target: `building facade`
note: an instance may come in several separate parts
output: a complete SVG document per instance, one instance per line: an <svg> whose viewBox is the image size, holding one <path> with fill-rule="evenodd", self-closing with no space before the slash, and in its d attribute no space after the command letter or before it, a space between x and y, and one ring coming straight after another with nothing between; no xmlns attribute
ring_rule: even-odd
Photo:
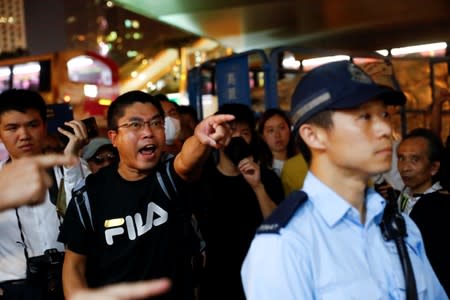
<svg viewBox="0 0 450 300"><path fill-rule="evenodd" d="M0 0L0 52L13 52L19 49L27 49L27 44L25 23L24 10L24 4L23 0Z"/></svg>

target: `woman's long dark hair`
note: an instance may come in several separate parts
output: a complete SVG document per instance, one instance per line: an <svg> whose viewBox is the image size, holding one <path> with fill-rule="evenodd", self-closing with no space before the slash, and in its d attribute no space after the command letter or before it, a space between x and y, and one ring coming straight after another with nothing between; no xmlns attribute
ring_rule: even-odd
<svg viewBox="0 0 450 300"><path fill-rule="evenodd" d="M260 147L259 155L261 164L267 167L271 168L273 161L273 155L268 145L263 139L264 126L269 119L277 115L284 119L287 124L289 129L292 128L290 119L284 111L280 109L276 108L270 108L265 111L260 117L258 123L258 128ZM298 153L298 149L296 146L294 137L291 131L289 141L287 147L287 158L290 158Z"/></svg>

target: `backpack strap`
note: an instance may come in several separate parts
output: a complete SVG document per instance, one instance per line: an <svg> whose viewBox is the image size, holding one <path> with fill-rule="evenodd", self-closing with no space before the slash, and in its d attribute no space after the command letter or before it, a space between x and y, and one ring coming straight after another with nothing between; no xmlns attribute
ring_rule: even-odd
<svg viewBox="0 0 450 300"><path fill-rule="evenodd" d="M173 160L174 159L168 159L163 162L158 169L156 174L158 182L160 186L165 194L169 199L169 200L176 199L177 196L178 198L178 192L176 187L175 182L170 171L170 165Z"/></svg>
<svg viewBox="0 0 450 300"><path fill-rule="evenodd" d="M175 182L170 171L170 164L173 163L174 156L169 154L164 157L160 166L156 174L158 182L161 188L169 200L177 199L179 195L178 191L176 187ZM195 236L198 241L199 247L199 253L205 250L206 246L206 243L200 230L198 222L193 213L189 215L183 215L185 233L191 229Z"/></svg>
<svg viewBox="0 0 450 300"><path fill-rule="evenodd" d="M86 183L86 179L82 179L74 188L72 192L73 198L76 206L80 221L85 229L89 231L95 231L94 228L90 203L87 191ZM178 196L178 192L176 188L174 180L170 172L170 164L173 159L168 159L161 164L156 174L158 182L161 187L163 191L170 200L174 199Z"/></svg>
<svg viewBox="0 0 450 300"><path fill-rule="evenodd" d="M94 229L92 217L91 208L86 185L85 178L83 178L73 189L72 193L80 220L84 228L89 231L95 231Z"/></svg>
<svg viewBox="0 0 450 300"><path fill-rule="evenodd" d="M308 197L306 193L302 191L295 191L289 195L287 199L283 200L279 205L272 213L259 227L256 232L257 234L270 233L274 233L279 234L281 228L287 225L292 217L299 207L301 207L306 201Z"/></svg>

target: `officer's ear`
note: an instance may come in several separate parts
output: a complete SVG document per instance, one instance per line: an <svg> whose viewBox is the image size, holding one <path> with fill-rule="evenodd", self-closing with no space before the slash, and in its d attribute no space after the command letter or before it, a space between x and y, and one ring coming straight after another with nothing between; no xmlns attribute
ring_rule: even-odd
<svg viewBox="0 0 450 300"><path fill-rule="evenodd" d="M311 149L323 150L326 146L326 136L327 138L326 130L323 128L313 124L306 123L302 125L301 125L299 129L299 134L303 140L308 146Z"/></svg>

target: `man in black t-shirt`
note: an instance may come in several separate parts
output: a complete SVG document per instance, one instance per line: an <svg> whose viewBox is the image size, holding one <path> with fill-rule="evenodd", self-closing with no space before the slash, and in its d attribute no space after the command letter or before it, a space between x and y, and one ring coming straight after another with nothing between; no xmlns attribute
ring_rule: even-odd
<svg viewBox="0 0 450 300"><path fill-rule="evenodd" d="M236 103L226 103L219 108L218 113L234 115L235 119L230 124L232 137L230 143L224 148L217 152L217 162L210 161L202 175L203 190L198 192L197 201L200 201L203 214L199 216L200 226L206 242L206 257L205 278L200 290L202 300L219 299L227 299L240 300L245 298L241 282L240 271L241 266L257 228L268 215L274 210L284 197L284 193L281 181L274 171L260 166L257 162L257 138L255 130L254 112L247 105Z"/></svg>
<svg viewBox="0 0 450 300"><path fill-rule="evenodd" d="M182 195L184 183L197 177L211 147L219 148L228 143L230 132L226 122L233 120L233 116L225 115L216 115L203 120L196 128L194 135L186 141L180 153L166 164L160 160L165 142L164 127L164 113L158 101L148 94L138 91L132 91L119 96L108 109L108 135L114 146L118 149L120 160L118 164L111 165L86 178L86 187L92 219L93 230L79 218L77 203L72 199L69 205L60 238L65 242L67 249L64 265L63 278L65 296L69 297L84 287L96 287L117 282L166 277L172 279L173 287L169 295L165 295L163 299L189 299L190 286L183 281L183 271L186 266L185 254L181 243L183 239L183 220L186 208L180 197L169 197L166 188L173 190ZM158 178L163 172L169 179L171 187L162 187Z"/></svg>

